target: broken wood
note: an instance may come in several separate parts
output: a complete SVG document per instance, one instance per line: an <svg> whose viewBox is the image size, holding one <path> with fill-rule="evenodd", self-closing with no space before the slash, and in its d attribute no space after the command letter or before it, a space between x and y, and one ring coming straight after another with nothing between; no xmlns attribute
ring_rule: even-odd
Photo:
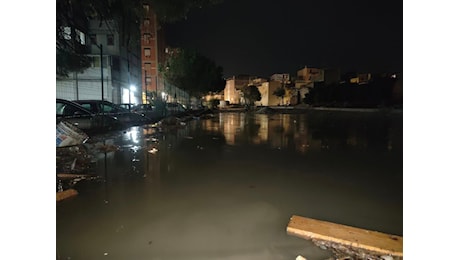
<svg viewBox="0 0 460 260"><path fill-rule="evenodd" d="M73 197L79 194L78 193L75 189L68 189L61 192L57 192L56 195L56 201L58 202L68 198Z"/></svg>
<svg viewBox="0 0 460 260"><path fill-rule="evenodd" d="M403 254L403 237L364 229L319 220L293 215L287 227L287 234L310 240L331 243L339 246L334 246L335 249L347 247L356 250L359 254L382 255L387 255L402 258Z"/></svg>

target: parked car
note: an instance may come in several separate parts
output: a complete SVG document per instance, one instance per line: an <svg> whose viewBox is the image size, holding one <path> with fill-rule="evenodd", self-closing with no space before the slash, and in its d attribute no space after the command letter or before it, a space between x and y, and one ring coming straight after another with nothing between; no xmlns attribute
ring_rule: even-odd
<svg viewBox="0 0 460 260"><path fill-rule="evenodd" d="M99 131L116 129L120 127L121 125L120 121L112 116L106 115L100 115L93 113L87 109L83 107L77 103L67 100L63 99L56 99L56 122L57 124L62 121L66 121L72 124L87 133L97 132Z"/></svg>
<svg viewBox="0 0 460 260"><path fill-rule="evenodd" d="M151 122L156 121L160 119L162 115L161 116L161 111L158 110L154 105L148 104L139 104L133 107L132 108L132 112L138 113L145 116L149 118Z"/></svg>
<svg viewBox="0 0 460 260"><path fill-rule="evenodd" d="M123 104L119 104L119 106L128 110L132 111L132 108L136 105L134 104L130 103L132 104L126 103L121 103Z"/></svg>
<svg viewBox="0 0 460 260"><path fill-rule="evenodd" d="M166 115L179 115L185 113L187 110L185 106L179 103L166 103Z"/></svg>
<svg viewBox="0 0 460 260"><path fill-rule="evenodd" d="M144 116L130 111L118 105L108 101L104 100L75 100L73 101L79 104L85 108L96 114L100 114L109 115L114 117L118 119L123 125L127 127L141 125L148 123L149 119Z"/></svg>

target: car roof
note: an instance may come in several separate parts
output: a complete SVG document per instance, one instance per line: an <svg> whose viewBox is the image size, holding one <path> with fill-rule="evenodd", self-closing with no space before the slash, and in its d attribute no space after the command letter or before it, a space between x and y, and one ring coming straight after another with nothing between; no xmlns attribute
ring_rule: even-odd
<svg viewBox="0 0 460 260"><path fill-rule="evenodd" d="M66 103L74 106L82 110L91 114L95 114L94 113L77 103L76 102L64 99L56 98L56 102Z"/></svg>
<svg viewBox="0 0 460 260"><path fill-rule="evenodd" d="M96 100L89 99L85 100L73 100L73 101L78 103L79 102L92 102L96 103L105 102L112 103L112 102L105 100Z"/></svg>

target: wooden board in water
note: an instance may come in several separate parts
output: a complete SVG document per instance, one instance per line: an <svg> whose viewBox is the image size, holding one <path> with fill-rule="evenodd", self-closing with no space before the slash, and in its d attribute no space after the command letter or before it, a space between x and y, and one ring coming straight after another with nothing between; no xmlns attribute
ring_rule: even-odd
<svg viewBox="0 0 460 260"><path fill-rule="evenodd" d="M383 255L390 255L399 257L403 257L403 237L383 233L329 222L293 215L287 227L287 234L307 239L311 239L330 242L368 251Z"/></svg>

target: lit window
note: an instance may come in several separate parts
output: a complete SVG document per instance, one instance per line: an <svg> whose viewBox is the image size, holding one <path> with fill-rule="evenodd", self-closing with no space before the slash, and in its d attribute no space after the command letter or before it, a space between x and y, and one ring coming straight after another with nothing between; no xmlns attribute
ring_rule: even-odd
<svg viewBox="0 0 460 260"><path fill-rule="evenodd" d="M76 37L76 41L83 45L85 45L85 34L77 29L75 29Z"/></svg>
<svg viewBox="0 0 460 260"><path fill-rule="evenodd" d="M145 63L145 70L150 71L151 69L151 63Z"/></svg>
<svg viewBox="0 0 460 260"><path fill-rule="evenodd" d="M151 52L150 48L145 48L144 51L144 56L146 57L150 57L151 56Z"/></svg>
<svg viewBox="0 0 460 260"><path fill-rule="evenodd" d="M107 37L107 45L109 46L113 46L114 44L114 35L112 34L108 34Z"/></svg>
<svg viewBox="0 0 460 260"><path fill-rule="evenodd" d="M62 33L63 31L63 35L64 39L69 40L71 39L71 28L69 27L64 27Z"/></svg>
<svg viewBox="0 0 460 260"><path fill-rule="evenodd" d="M150 19L144 19L144 26L146 26L150 25Z"/></svg>
<svg viewBox="0 0 460 260"><path fill-rule="evenodd" d="M147 77L145 78L146 84L146 85L150 85L151 83L151 77Z"/></svg>

